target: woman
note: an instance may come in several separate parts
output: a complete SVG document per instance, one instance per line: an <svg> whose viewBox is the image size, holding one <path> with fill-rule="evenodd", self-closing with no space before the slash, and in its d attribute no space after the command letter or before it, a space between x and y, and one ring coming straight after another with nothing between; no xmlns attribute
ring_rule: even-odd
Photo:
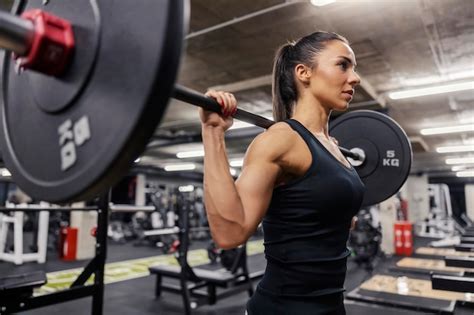
<svg viewBox="0 0 474 315"><path fill-rule="evenodd" d="M346 39L335 33L317 32L281 47L276 54L273 73L273 105L275 124L265 132L256 137L248 148L240 177L235 182L230 174L223 133L233 124L231 116L236 110L237 102L232 94L209 90L207 95L216 99L222 105L222 115L201 110L202 135L205 152L204 165L204 184L206 209L213 238L221 248L231 248L246 242L263 219L265 253L267 261L265 274L254 295L247 304L247 314L344 314L343 289L348 251L346 244L352 218L359 210L363 198L364 187L356 172L338 149L337 143L328 135L328 122L332 110L342 111L346 110L360 78L355 71L356 62L354 54Z"/></svg>

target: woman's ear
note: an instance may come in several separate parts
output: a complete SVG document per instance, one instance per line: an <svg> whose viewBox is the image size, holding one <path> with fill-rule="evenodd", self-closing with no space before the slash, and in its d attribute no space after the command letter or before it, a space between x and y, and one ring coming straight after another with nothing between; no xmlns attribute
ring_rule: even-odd
<svg viewBox="0 0 474 315"><path fill-rule="evenodd" d="M295 75L297 79L305 85L305 86L309 84L310 78L312 73L312 69L303 64L297 64L295 67Z"/></svg>

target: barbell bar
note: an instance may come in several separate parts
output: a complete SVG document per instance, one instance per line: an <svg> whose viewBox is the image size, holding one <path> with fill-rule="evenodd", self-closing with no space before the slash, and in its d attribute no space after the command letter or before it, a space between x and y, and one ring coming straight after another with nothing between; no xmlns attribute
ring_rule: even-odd
<svg viewBox="0 0 474 315"><path fill-rule="evenodd" d="M27 19L13 16L13 15L0 12L0 44L1 48L13 51L20 60L30 51L35 35L34 23ZM219 113L221 112L221 108L217 102L211 98L205 96L189 88L177 84L174 88L173 98L183 102L203 108L207 110ZM249 123L262 128L267 129L272 126L275 122L266 118L238 108L236 113L232 116L236 119ZM346 156L363 163L364 156L344 148L340 147L341 152ZM46 20L56 18L51 15L43 14L42 18ZM58 18L64 25L68 22Z"/></svg>
<svg viewBox="0 0 474 315"><path fill-rule="evenodd" d="M0 119L0 145L5 163L20 187L34 198L54 202L66 202L92 198L118 181L143 151L165 112L170 97L217 112L222 111L217 102L195 91L175 84L183 44L189 18L189 3L185 0L135 1L131 2L71 0L55 1L29 0L17 13L23 17L0 14L0 38L8 43L2 46L7 50L2 63L2 81ZM394 194L407 177L411 163L411 148L406 135L397 123L385 115L363 111L346 113L330 124L343 153L353 164L373 197L364 199L365 205L382 201L388 193L379 194L371 182L380 183L381 179L388 180L387 173L394 184L384 183L386 191ZM238 108L235 118L265 128L269 127L275 122ZM1 30L5 21L10 21L16 32ZM32 46L26 52L20 47L22 43ZM385 138L375 137L383 127ZM12 62L10 51L15 51L16 62ZM354 144L353 137L364 140ZM18 66L27 71L18 71Z"/></svg>

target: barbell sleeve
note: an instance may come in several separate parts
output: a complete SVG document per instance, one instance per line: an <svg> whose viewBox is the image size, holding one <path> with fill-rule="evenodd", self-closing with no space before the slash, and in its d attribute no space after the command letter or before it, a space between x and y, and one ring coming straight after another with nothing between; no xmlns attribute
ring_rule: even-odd
<svg viewBox="0 0 474 315"><path fill-rule="evenodd" d="M28 20L22 18L9 13L0 11L0 49L4 49L15 53L18 55L25 55L30 48L31 42L34 35L34 26L32 22Z"/></svg>
<svg viewBox="0 0 474 315"><path fill-rule="evenodd" d="M177 84L174 88L173 97L174 98L183 102L200 107L204 109L218 113L221 113L221 106L215 100L189 88ZM266 118L246 111L238 108L236 114L232 116L238 120L246 122L262 128L267 129L275 123L275 122ZM349 157L355 160L363 160L362 156L343 147L339 147L344 156Z"/></svg>

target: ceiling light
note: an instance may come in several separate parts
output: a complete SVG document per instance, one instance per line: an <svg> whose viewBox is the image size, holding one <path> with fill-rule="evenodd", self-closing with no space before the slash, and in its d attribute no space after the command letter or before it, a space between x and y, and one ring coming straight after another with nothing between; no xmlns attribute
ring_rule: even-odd
<svg viewBox="0 0 474 315"><path fill-rule="evenodd" d="M164 167L165 171L179 171L190 170L194 170L196 167L196 165L192 163L185 163L183 164L171 164L167 165Z"/></svg>
<svg viewBox="0 0 474 315"><path fill-rule="evenodd" d="M450 169L454 172L465 170L469 167L466 165L457 165L455 166L454 166Z"/></svg>
<svg viewBox="0 0 474 315"><path fill-rule="evenodd" d="M10 177L11 175L11 174L8 169L4 168L0 168L0 175L4 177Z"/></svg>
<svg viewBox="0 0 474 315"><path fill-rule="evenodd" d="M311 4L313 4L315 6L322 6L330 4L336 2L336 0L311 0Z"/></svg>
<svg viewBox="0 0 474 315"><path fill-rule="evenodd" d="M474 162L474 157L466 157L464 158L454 158L446 159L446 164L473 164Z"/></svg>
<svg viewBox="0 0 474 315"><path fill-rule="evenodd" d="M228 169L230 170L230 174L233 176L236 176L237 172L236 169L232 168Z"/></svg>
<svg viewBox="0 0 474 315"><path fill-rule="evenodd" d="M459 146L452 146L440 147L436 148L436 152L441 153L446 153L461 152L465 152L474 151L474 145L461 145Z"/></svg>
<svg viewBox="0 0 474 315"><path fill-rule="evenodd" d="M457 172L456 175L458 177L474 177L474 170L469 170L471 171L465 171Z"/></svg>
<svg viewBox="0 0 474 315"><path fill-rule="evenodd" d="M388 94L389 98L394 99L400 99L423 96L439 94L474 89L474 81L469 81L471 82L466 82L447 84L432 86L424 88L419 88L407 90L392 92Z"/></svg>
<svg viewBox="0 0 474 315"><path fill-rule="evenodd" d="M230 162L230 166L233 167L242 167L243 165L243 159L234 159L236 160L231 160Z"/></svg>
<svg viewBox="0 0 474 315"><path fill-rule="evenodd" d="M430 128L423 129L419 132L423 135L433 135L450 133L465 132L474 132L474 124L469 124L465 125L451 126L446 127Z"/></svg>
<svg viewBox="0 0 474 315"><path fill-rule="evenodd" d="M136 160L133 162L138 163L140 162L140 158L136 158L138 159L134 159Z"/></svg>
<svg viewBox="0 0 474 315"><path fill-rule="evenodd" d="M194 186L192 185L188 185L184 186L179 186L178 188L179 192L190 192L194 191Z"/></svg>
<svg viewBox="0 0 474 315"><path fill-rule="evenodd" d="M204 150L197 150L193 151L189 151L179 152L175 155L179 158L186 158L199 157L203 157L204 155Z"/></svg>

